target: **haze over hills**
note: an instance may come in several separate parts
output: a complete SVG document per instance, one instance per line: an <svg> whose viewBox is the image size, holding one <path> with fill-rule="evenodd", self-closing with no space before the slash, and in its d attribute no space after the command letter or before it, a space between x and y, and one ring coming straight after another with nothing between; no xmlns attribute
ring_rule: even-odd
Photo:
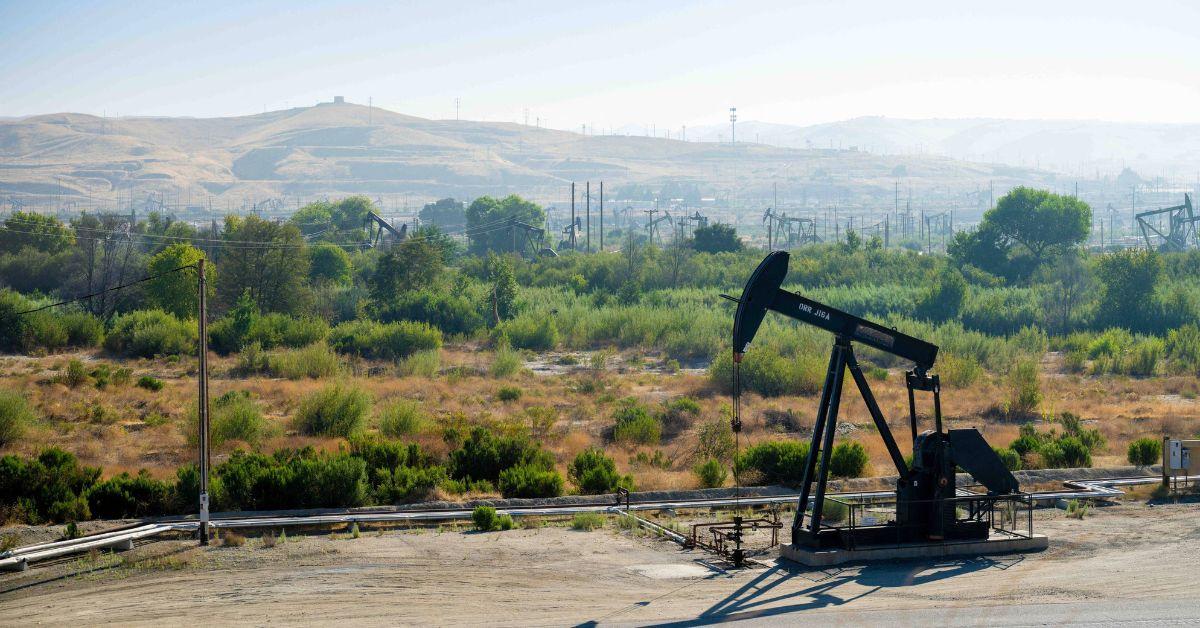
<svg viewBox="0 0 1200 628"><path fill-rule="evenodd" d="M323 195L410 195L415 201L449 195L467 199L484 194L519 193L547 203L567 203L570 182L605 181L609 198L652 198L667 189L739 207L755 206L775 193L803 206L864 206L892 202L896 180L927 198L956 198L994 182L998 188L1024 183L1048 186L1055 179L1044 171L965 162L935 155L881 155L862 151L689 141L614 135L591 135L506 123L425 119L349 103L327 103L248 116L204 119L151 117L114 119L67 112L0 121L0 197L49 209L73 202L77 208L113 207L132 198L138 203L150 193L163 193L173 206L237 207L275 197L291 202Z"/></svg>
<svg viewBox="0 0 1200 628"><path fill-rule="evenodd" d="M1166 124L1057 120L1020 120L985 118L959 119L904 119L872 116L810 126L798 126L752 121L738 122L737 129L739 139L784 147L803 148L848 148L852 146L875 153L900 154L934 154L975 161L1039 167L1061 173L1106 174L1129 166L1147 176L1164 174L1169 177L1193 180L1200 165L1200 124ZM731 128L726 124L687 128L688 138L707 142L729 138Z"/></svg>

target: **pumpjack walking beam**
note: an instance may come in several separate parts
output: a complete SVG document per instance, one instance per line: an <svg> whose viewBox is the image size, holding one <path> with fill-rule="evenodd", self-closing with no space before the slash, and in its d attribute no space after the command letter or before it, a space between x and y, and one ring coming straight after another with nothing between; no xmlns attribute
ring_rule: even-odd
<svg viewBox="0 0 1200 628"><path fill-rule="evenodd" d="M808 521L807 534L814 543L819 541L828 472L845 374L848 370L865 403L875 425L901 478L909 476L909 470L855 356L852 343L857 342L911 361L916 365L908 377L910 400L914 401L912 387L935 392L935 402L940 410L939 390L934 377L925 374L934 364L938 348L932 344L782 289L789 259L788 252L778 251L768 254L748 281L738 302L733 331L733 360L739 364L768 310L773 311L833 333L835 337L810 446L802 476L802 489L792 530L792 543L800 543L805 535L805 517L811 496L812 514ZM915 442L915 404L912 409Z"/></svg>

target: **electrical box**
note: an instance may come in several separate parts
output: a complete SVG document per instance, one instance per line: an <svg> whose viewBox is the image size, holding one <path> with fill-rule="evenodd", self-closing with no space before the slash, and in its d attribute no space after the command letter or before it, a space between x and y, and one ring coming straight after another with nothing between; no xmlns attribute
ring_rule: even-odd
<svg viewBox="0 0 1200 628"><path fill-rule="evenodd" d="M1194 448L1200 451L1200 440L1192 440L1168 439L1167 462L1168 472L1189 474L1187 475L1193 475L1200 471L1200 468L1193 468L1190 454L1190 450Z"/></svg>

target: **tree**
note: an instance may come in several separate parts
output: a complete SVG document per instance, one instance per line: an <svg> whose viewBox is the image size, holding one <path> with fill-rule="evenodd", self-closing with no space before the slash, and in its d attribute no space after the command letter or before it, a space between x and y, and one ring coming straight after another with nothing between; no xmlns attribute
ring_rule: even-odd
<svg viewBox="0 0 1200 628"><path fill-rule="evenodd" d="M324 241L348 243L356 243L362 239L362 231L368 212L378 211L373 202L365 196L357 195L344 198L336 202L322 201L311 203L301 208L294 213L290 221L294 225L306 236L315 236Z"/></svg>
<svg viewBox="0 0 1200 628"><path fill-rule="evenodd" d="M1024 246L1039 264L1049 255L1062 252L1084 241L1090 232L1092 213L1090 206L1074 197L1055 194L1047 191L1024 187L1017 187L1001 198L993 208L984 213L983 223L993 226L1000 238L1008 243L1016 243Z"/></svg>
<svg viewBox="0 0 1200 628"><path fill-rule="evenodd" d="M309 257L306 243L297 226L290 223L278 224L253 216L226 216L224 238L229 245L222 248L219 260L222 270L217 286L218 299L229 307L247 290L262 312L296 313L305 310L311 301L311 291L308 285Z"/></svg>
<svg viewBox="0 0 1200 628"><path fill-rule="evenodd" d="M506 257L489 253L487 264L488 278L492 285L488 295L488 309L492 315L493 323L497 325L502 321L512 318L516 313L516 301L518 288L512 264Z"/></svg>
<svg viewBox="0 0 1200 628"><path fill-rule="evenodd" d="M204 256L203 252L189 244L183 243L170 244L150 259L147 265L148 276L161 275L147 283L146 295L150 304L171 314L180 319L194 318L197 314L198 308L198 270L194 267L181 270L174 270L187 266L194 266ZM209 297L213 294L216 276L215 267L210 264L206 264L206 274Z"/></svg>
<svg viewBox="0 0 1200 628"><path fill-rule="evenodd" d="M1063 256L1051 267L1044 268L1040 273L1040 282L1048 286L1042 298L1047 330L1053 333L1065 334L1071 330L1080 310L1088 303L1092 290L1092 273L1079 254L1068 254Z"/></svg>
<svg viewBox="0 0 1200 628"><path fill-rule="evenodd" d="M55 254L62 252L72 245L75 239L71 230L55 217L31 212L16 211L5 220L4 229L0 230L0 251L16 253L25 248L31 248L44 253Z"/></svg>
<svg viewBox="0 0 1200 628"><path fill-rule="evenodd" d="M434 225L446 229L460 229L467 223L465 204L452 198L443 198L434 203L426 204L419 213L419 217L422 222Z"/></svg>
<svg viewBox="0 0 1200 628"><path fill-rule="evenodd" d="M352 265L350 257L342 247L331 243L321 243L314 246L309 250L310 264L309 277L317 284L346 284L350 282Z"/></svg>
<svg viewBox="0 0 1200 628"><path fill-rule="evenodd" d="M1099 256L1096 265L1096 273L1101 285L1101 294L1097 319L1104 324L1121 327L1135 331L1151 331L1156 306L1155 291L1163 272L1163 263L1160 255L1153 251L1128 249Z"/></svg>
<svg viewBox="0 0 1200 628"><path fill-rule="evenodd" d="M466 211L467 228L470 239L469 252L476 255L483 255L489 251L510 252L518 250L520 242L514 242L513 231L505 226L513 222L525 223L533 227L541 227L545 221L545 212L540 206L515 195L511 195L502 199L484 196L473 201Z"/></svg>
<svg viewBox="0 0 1200 628"><path fill-rule="evenodd" d="M693 248L698 251L712 253L740 251L743 247L741 240L737 237L736 229L730 225L719 223L715 223L711 225L699 227L694 231L692 243Z"/></svg>
<svg viewBox="0 0 1200 628"><path fill-rule="evenodd" d="M957 317L965 299L967 286L964 278L958 270L951 267L947 267L922 297L916 308L919 315L934 322L943 322Z"/></svg>
<svg viewBox="0 0 1200 628"><path fill-rule="evenodd" d="M138 245L133 236L133 226L129 217L115 214L89 214L83 213L71 223L80 245L75 248L70 270L66 274L69 282L65 290L68 296L97 295L85 301L84 307L95 316L108 321L125 303L134 302L141 291L136 288L110 291L113 287L126 283L133 273L145 267Z"/></svg>
<svg viewBox="0 0 1200 628"><path fill-rule="evenodd" d="M421 239L407 239L394 246L381 256L369 281L370 296L377 305L392 304L396 298L405 292L419 290L430 286L441 272L443 268L440 249L432 241Z"/></svg>

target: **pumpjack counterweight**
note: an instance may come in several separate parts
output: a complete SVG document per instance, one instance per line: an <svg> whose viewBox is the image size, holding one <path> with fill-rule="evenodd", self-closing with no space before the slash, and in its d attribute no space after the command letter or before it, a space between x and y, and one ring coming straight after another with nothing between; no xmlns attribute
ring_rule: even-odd
<svg viewBox="0 0 1200 628"><path fill-rule="evenodd" d="M987 488L987 497L1017 493L1020 485L976 429L942 430L939 376L930 373L937 356L938 346L783 289L789 258L787 251L770 252L750 277L738 302L733 329L733 360L740 363L769 310L831 332L834 341L802 478L801 491L792 530L792 544L813 547L854 547L870 543L987 539L992 527L982 511L971 505L963 517L957 511L956 469L962 467ZM885 524L850 527L827 527L823 525L827 481L842 394L847 371L860 394L898 472L895 519ZM914 367L906 374L913 457L908 466L854 354L855 342L911 361ZM933 395L934 429L918 432L917 391Z"/></svg>

